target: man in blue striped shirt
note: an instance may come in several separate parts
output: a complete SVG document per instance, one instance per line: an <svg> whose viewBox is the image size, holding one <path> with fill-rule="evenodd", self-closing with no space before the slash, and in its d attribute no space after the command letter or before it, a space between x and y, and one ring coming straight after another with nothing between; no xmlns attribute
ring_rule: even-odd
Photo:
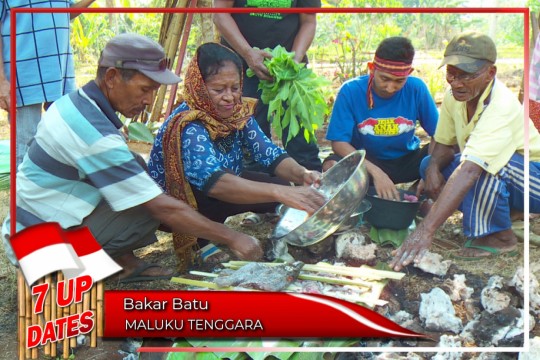
<svg viewBox="0 0 540 360"><path fill-rule="evenodd" d="M152 101L154 92L163 84L177 83L181 80L167 68L168 62L161 46L149 38L134 34L121 34L109 41L101 54L96 79L53 103L40 122L35 138L19 169L17 176L17 202L16 225L17 231L41 222L57 222L66 229L82 225L87 225L105 251L125 268L121 278L170 277L171 272L157 266L150 266L134 256L133 250L156 241L155 232L160 223L164 223L174 231L203 237L228 246L240 258L255 260L262 256L262 251L256 239L205 218L186 204L163 193L130 151L120 131L123 125L116 112L130 118L142 112Z"/></svg>

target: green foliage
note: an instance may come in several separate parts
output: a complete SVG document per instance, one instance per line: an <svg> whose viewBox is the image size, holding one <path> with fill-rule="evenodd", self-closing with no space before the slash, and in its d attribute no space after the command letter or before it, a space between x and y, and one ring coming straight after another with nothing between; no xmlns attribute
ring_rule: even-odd
<svg viewBox="0 0 540 360"><path fill-rule="evenodd" d="M266 59L264 63L274 79L273 83L262 79L259 84L259 88L262 92L261 99L264 103L269 105L269 116L272 120L272 125L278 137L282 138L283 129L288 128L288 137L282 141L286 144L302 130L307 141L316 141L315 131L322 126L325 116L330 112L324 97L323 87L330 85L329 81L323 77L319 77L302 63L294 62L294 53L286 51L282 46L278 45L275 49L264 49L273 55L272 59ZM249 68L246 75L254 77L254 72Z"/></svg>
<svg viewBox="0 0 540 360"><path fill-rule="evenodd" d="M128 125L129 135L129 140L142 141L142 142L153 143L154 139L154 136L151 130L146 124L139 122L132 122Z"/></svg>
<svg viewBox="0 0 540 360"><path fill-rule="evenodd" d="M174 352L168 353L166 360L214 360L219 359L242 360L246 360L250 359L255 360L274 359L283 360L314 360L333 359L336 353L302 353L302 347L309 347L311 342L305 341L288 339L282 340L242 339L202 339L178 339L172 347L208 347L210 351L212 347L232 347L253 348L268 347L269 349L279 347L297 347L300 352L244 352L240 353L236 352L208 352L203 353L179 352ZM333 339L316 341L316 346L328 348L337 347L346 347L355 345L358 341L354 339Z"/></svg>

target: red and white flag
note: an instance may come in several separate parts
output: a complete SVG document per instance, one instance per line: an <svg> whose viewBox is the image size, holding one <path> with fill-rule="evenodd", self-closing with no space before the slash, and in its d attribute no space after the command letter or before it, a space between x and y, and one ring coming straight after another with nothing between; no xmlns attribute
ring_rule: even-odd
<svg viewBox="0 0 540 360"><path fill-rule="evenodd" d="M94 283L103 279L123 269L104 251L99 243L95 239L90 231L86 226L75 230L65 232L64 235L73 247L80 260L82 267L78 269L64 269L63 272L66 278L73 278L84 275L90 275L93 279Z"/></svg>
<svg viewBox="0 0 540 360"><path fill-rule="evenodd" d="M107 255L86 227L70 231L63 230L58 223L49 222L32 226L16 233L10 239L13 250L19 262L20 268L29 286L39 279L53 272L61 270L67 278L71 278L82 275L91 275L95 283L123 269Z"/></svg>

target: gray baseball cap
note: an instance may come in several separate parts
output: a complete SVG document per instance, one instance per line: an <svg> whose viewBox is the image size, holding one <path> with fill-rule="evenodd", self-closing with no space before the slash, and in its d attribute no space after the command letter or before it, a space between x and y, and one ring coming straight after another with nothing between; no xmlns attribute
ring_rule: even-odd
<svg viewBox="0 0 540 360"><path fill-rule="evenodd" d="M137 70L151 79L161 84L175 84L181 81L181 78L168 69L170 62L166 57L164 50L160 44L150 38L137 34L129 33L125 33L116 36L107 43L102 51L98 64L101 67L112 67Z"/></svg>
<svg viewBox="0 0 540 360"><path fill-rule="evenodd" d="M493 41L489 36L476 32L466 32L457 35L452 39L446 48L443 60L440 66L451 65L456 67L468 73L474 73L480 70L486 63L495 63L497 56L496 46Z"/></svg>

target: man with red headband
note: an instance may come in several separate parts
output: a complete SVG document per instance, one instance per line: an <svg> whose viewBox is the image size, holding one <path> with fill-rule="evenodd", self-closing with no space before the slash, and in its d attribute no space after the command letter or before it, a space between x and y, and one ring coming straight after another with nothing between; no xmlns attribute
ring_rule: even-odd
<svg viewBox="0 0 540 360"><path fill-rule="evenodd" d="M420 178L419 167L422 160L428 153L428 146L420 147L420 140L415 134L417 120L430 137L434 134L438 119L438 110L424 82L416 77L409 76L413 70L412 65L415 51L409 39L402 37L391 37L382 41L377 48L373 62L368 63L369 74L350 80L343 84L336 98L326 136L332 143L333 154L324 161L323 170L327 170L343 157L358 149L366 149L367 171L379 197L400 200L395 184L415 181Z"/></svg>

